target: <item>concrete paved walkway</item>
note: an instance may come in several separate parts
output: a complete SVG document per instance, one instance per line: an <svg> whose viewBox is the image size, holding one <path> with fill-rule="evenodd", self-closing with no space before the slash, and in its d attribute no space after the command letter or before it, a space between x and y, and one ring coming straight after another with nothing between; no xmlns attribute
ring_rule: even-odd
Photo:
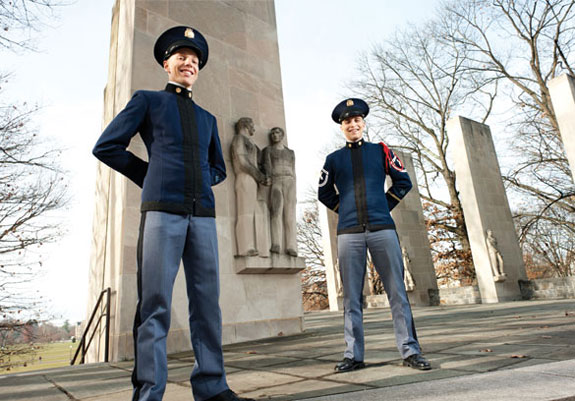
<svg viewBox="0 0 575 401"><path fill-rule="evenodd" d="M366 330L366 369L342 374L333 373L333 365L343 357L343 321L341 313L314 313L306 315L306 330L303 334L225 346L225 363L230 387L242 395L264 400L424 400L575 400L575 300L552 301L526 301L498 304L413 308L421 344L434 369L424 372L402 367L395 344L389 309L366 310L364 318ZM129 400L131 395L130 373L132 362L107 363L0 376L0 400ZM192 400L188 379L193 361L192 353L181 353L169 357L169 380L164 401Z"/></svg>

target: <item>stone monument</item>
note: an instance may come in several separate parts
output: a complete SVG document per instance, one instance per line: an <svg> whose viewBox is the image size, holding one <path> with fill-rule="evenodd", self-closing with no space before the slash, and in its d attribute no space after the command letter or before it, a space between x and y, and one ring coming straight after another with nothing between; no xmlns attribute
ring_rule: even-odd
<svg viewBox="0 0 575 401"><path fill-rule="evenodd" d="M413 290L408 292L408 296L412 305L430 305L435 301L429 294L437 291L437 281L435 273L429 240L427 234L427 229L424 218L416 172L411 154L394 149L394 153L399 157L408 173L413 185L412 189L392 211L392 216L395 222L401 246L405 248L410 260L409 266L405 268L406 275L409 267L414 283ZM387 185L392 184L389 179Z"/></svg>
<svg viewBox="0 0 575 401"><path fill-rule="evenodd" d="M486 232L487 235L486 238L487 247L492 270L493 278L495 282L502 282L506 280L507 274L503 272L504 264L503 258L498 248L496 238L495 238L492 230L488 229Z"/></svg>
<svg viewBox="0 0 575 401"><path fill-rule="evenodd" d="M453 145L452 149L458 186L460 193L480 292L483 304L522 299L518 281L527 279L519 245L500 171L495 149L489 126L461 117L455 117L448 122L448 133ZM495 281L488 245L487 230L491 230L494 237L498 239L497 249L505 263L505 268L507 276L505 281Z"/></svg>
<svg viewBox="0 0 575 401"><path fill-rule="evenodd" d="M402 257L404 265L404 282L407 292L410 292L414 290L416 285L411 268L411 260L409 256L408 252L405 246L402 246L401 249L402 253Z"/></svg>
<svg viewBox="0 0 575 401"><path fill-rule="evenodd" d="M229 178L213 189L215 193L220 265L220 300L223 322L223 343L230 343L302 332L303 314L300 277L297 273L303 266L302 259L292 257L275 270L278 260L258 256L236 258L236 214L235 175L229 150L235 135L235 124L242 116L250 116L257 131L251 140L257 145L268 144L265 131L258 135L257 127L285 126L274 0L227 1L223 0L200 1L184 0L116 0L113 10L108 81L104 94L104 126L126 105L135 89L161 90L166 86L166 74L153 59L153 46L157 37L168 28L178 25L191 25L203 33L210 45L210 60L194 90L194 100L217 117L218 127ZM136 303L136 251L140 213L140 189L125 178L100 164L98 168L89 290L88 313L92 311L99 293L106 288L111 287L110 360L116 361L133 358L132 328ZM186 294L183 271L181 269L174 288L171 327L167 341L168 353L190 350ZM103 331L96 335L88 357L89 362L103 360ZM132 142L129 150L146 159L146 149L137 135ZM259 264L254 269L246 268L246 259L257 259Z"/></svg>
<svg viewBox="0 0 575 401"><path fill-rule="evenodd" d="M236 181L236 198L238 203L236 229L238 249L235 256L235 271L242 274L253 273L296 273L305 267L305 259L297 257L296 229L296 211L295 153L282 143L285 138L285 131L278 127L272 128L269 135L272 144L261 151L248 137L248 132L255 133L252 123L249 129L241 129L241 126L252 119L244 117L236 125L238 133L231 146L231 151L234 156L234 168L246 180ZM247 217L245 209L239 207L241 203L250 211ZM257 243L257 249L253 248L253 243ZM257 242L253 240L254 232ZM247 159L249 153L249 164Z"/></svg>
<svg viewBox="0 0 575 401"><path fill-rule="evenodd" d="M334 212L318 202L318 213L322 235L324 255L324 260L326 271L326 277L329 305L330 311L338 311L343 309L343 286L338 266L337 251L337 229L338 215Z"/></svg>
<svg viewBox="0 0 575 401"><path fill-rule="evenodd" d="M570 166L572 177L575 177L575 77L567 74L564 74L551 80L548 85L555 114L558 121L561 136L564 146L566 155Z"/></svg>
<svg viewBox="0 0 575 401"><path fill-rule="evenodd" d="M237 256L256 256L261 251L263 257L269 256L268 247L264 245L263 249L258 249L257 243L269 244L267 227L262 221L268 222L258 201L259 187L270 185L269 178L259 169L260 159L260 150L251 139L255 132L253 120L248 117L241 117L235 125L236 134L232 140L231 149L232 161L235 174L235 184L237 219L235 228L237 248Z"/></svg>
<svg viewBox="0 0 575 401"><path fill-rule="evenodd" d="M263 149L263 165L266 175L271 181L271 188L269 201L271 214L271 251L275 253L281 253L281 251L291 256L297 256L296 221L296 194L295 157L294 152L282 143L285 136L284 130L279 127L273 127L269 134L271 144Z"/></svg>

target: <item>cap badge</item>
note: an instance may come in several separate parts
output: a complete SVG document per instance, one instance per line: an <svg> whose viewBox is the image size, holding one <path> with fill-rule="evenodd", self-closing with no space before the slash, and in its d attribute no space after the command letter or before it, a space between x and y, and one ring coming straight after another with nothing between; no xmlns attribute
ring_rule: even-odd
<svg viewBox="0 0 575 401"><path fill-rule="evenodd" d="M193 39L195 36L193 29L189 28L187 28L184 33L184 36L190 39Z"/></svg>
<svg viewBox="0 0 575 401"><path fill-rule="evenodd" d="M354 104L353 100L352 99L348 99L346 103L346 106L353 106Z"/></svg>

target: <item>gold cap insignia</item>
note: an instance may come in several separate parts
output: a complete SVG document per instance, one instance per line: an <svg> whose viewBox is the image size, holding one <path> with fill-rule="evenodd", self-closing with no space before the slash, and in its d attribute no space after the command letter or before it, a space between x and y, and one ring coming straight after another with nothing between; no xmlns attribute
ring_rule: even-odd
<svg viewBox="0 0 575 401"><path fill-rule="evenodd" d="M353 106L354 104L353 100L352 99L348 99L346 103L346 106Z"/></svg>
<svg viewBox="0 0 575 401"><path fill-rule="evenodd" d="M188 38L193 39L195 36L193 29L189 28L187 28L184 33L184 36Z"/></svg>

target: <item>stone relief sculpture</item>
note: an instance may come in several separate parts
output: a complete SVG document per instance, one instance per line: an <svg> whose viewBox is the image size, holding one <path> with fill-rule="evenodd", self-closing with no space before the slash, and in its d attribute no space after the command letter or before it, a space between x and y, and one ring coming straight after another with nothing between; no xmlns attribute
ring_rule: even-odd
<svg viewBox="0 0 575 401"><path fill-rule="evenodd" d="M271 178L271 185L269 202L271 218L271 252L278 253L283 249L285 253L291 256L297 256L296 228L296 188L295 165L295 153L282 143L286 133L279 127L275 127L270 130L269 136L271 144L263 149L263 165L267 177Z"/></svg>
<svg viewBox="0 0 575 401"><path fill-rule="evenodd" d="M503 271L504 265L502 256L499 250L498 251L497 241L493 233L489 228L486 232L487 236L486 238L487 248L489 256L493 277L495 282L502 282L506 280L507 274Z"/></svg>
<svg viewBox="0 0 575 401"><path fill-rule="evenodd" d="M269 257L270 253L283 253L297 258L296 225L296 199L295 154L282 143L285 133L283 129L278 127L272 128L269 134L270 144L261 151L251 138L255 133L254 121L247 116L238 120L235 126L235 134L231 146L231 155L236 178L235 183L237 218L235 230L238 256L252 256Z"/></svg>
<svg viewBox="0 0 575 401"><path fill-rule="evenodd" d="M407 292L412 292L415 288L416 284L411 268L411 261L409 255L405 246L401 246L402 257L404 266L404 282Z"/></svg>
<svg viewBox="0 0 575 401"><path fill-rule="evenodd" d="M235 174L235 182L237 217L235 229L238 255L243 256L255 256L259 254L256 244L256 219L258 215L258 185L269 185L269 180L258 167L259 149L251 139L255 132L253 120L247 116L238 120L235 126L235 135L232 141L231 148L232 161Z"/></svg>

